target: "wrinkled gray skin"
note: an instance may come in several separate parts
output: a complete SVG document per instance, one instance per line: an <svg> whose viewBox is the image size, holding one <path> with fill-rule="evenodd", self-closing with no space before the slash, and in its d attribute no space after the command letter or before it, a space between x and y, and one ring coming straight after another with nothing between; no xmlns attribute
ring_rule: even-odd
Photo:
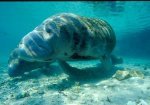
<svg viewBox="0 0 150 105"><path fill-rule="evenodd" d="M103 69L108 70L110 70L112 66L112 62L114 64L118 63L122 63L122 60L117 58L116 57L111 55L111 53L115 46L116 41L114 32L110 25L106 22L102 20L95 19L95 20L88 18L82 17L74 14L68 13L64 13L56 15L55 15L45 20L42 24L37 27L32 31L23 37L18 47L14 49L10 55L8 67L8 72L11 77L19 76L21 75L25 72L31 71L31 70L44 67L48 67L49 64L57 60L59 64L64 70L68 74L72 73L71 68L72 68L68 63L67 65L66 61L77 60L79 60L100 59L101 63ZM76 69L78 73L78 70L80 69Z"/></svg>

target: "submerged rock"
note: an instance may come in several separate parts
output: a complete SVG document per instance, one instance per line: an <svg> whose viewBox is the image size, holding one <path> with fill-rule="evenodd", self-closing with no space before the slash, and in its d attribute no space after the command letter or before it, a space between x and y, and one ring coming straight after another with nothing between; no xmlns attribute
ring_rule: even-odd
<svg viewBox="0 0 150 105"><path fill-rule="evenodd" d="M137 70L117 70L117 71L113 76L113 78L115 78L120 81L121 80L127 79L131 77L137 77L144 78L144 74L141 72Z"/></svg>
<svg viewBox="0 0 150 105"><path fill-rule="evenodd" d="M118 80L122 80L130 78L129 71L124 71L118 70L113 76L113 78L116 78Z"/></svg>
<svg viewBox="0 0 150 105"><path fill-rule="evenodd" d="M130 72L130 76L133 77L139 77L144 78L144 74L141 72L137 70L131 70Z"/></svg>

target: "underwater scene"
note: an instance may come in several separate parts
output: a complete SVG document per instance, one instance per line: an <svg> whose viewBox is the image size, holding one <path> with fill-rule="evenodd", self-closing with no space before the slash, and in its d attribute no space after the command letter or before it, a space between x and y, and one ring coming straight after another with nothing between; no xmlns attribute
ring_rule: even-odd
<svg viewBox="0 0 150 105"><path fill-rule="evenodd" d="M4 2L0 2L0 80L0 105L150 105L150 1L48 1L26 1L20 2L22 1Z"/></svg>

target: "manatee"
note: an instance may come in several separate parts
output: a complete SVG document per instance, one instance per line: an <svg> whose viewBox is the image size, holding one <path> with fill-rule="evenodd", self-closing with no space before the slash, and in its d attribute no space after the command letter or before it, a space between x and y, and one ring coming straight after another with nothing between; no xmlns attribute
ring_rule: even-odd
<svg viewBox="0 0 150 105"><path fill-rule="evenodd" d="M112 66L118 63L122 63L122 59L115 56L111 54L116 44L116 39L114 31L110 25L105 20L80 16L72 13L61 13L52 16L43 21L39 26L35 27L35 29L23 37L18 46L18 47L13 50L10 55L8 65L8 72L9 76L13 77L22 75L25 72L27 72L37 68L47 67L53 62L57 61L62 68L67 74L71 75L72 73L81 71L80 69L75 69L68 64L67 61L88 60L95 59L99 59L101 63L102 69L107 70L111 70Z"/></svg>

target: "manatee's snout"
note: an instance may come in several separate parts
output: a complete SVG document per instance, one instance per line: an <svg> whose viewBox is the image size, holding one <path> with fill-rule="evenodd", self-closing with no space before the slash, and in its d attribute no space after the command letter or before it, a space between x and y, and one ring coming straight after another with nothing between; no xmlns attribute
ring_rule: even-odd
<svg viewBox="0 0 150 105"><path fill-rule="evenodd" d="M23 62L20 62L19 58L18 60L18 55L17 50L16 48L11 54L9 58L8 65L8 73L10 77L13 77L18 76L22 74L23 74L23 70L20 70L23 68L22 65L19 65Z"/></svg>
<svg viewBox="0 0 150 105"><path fill-rule="evenodd" d="M17 62L19 61L15 60L17 61L13 60L10 64L9 62L8 69L8 73L10 77L15 77L20 75L24 73L22 69L21 71L22 66L18 63Z"/></svg>
<svg viewBox="0 0 150 105"><path fill-rule="evenodd" d="M9 58L8 65L8 73L10 77L14 77L23 75L25 72L28 72L38 68L40 68L44 66L49 64L49 62L36 62L28 61L24 60L19 57L18 48L16 48L11 54Z"/></svg>
<svg viewBox="0 0 150 105"><path fill-rule="evenodd" d="M22 40L19 45L18 51L19 57L25 60L32 61L41 61L45 60L50 59L50 58L52 51L51 47L50 46L48 43L48 41L43 38L43 35L35 31L34 31L32 32L31 32L25 36Z"/></svg>

